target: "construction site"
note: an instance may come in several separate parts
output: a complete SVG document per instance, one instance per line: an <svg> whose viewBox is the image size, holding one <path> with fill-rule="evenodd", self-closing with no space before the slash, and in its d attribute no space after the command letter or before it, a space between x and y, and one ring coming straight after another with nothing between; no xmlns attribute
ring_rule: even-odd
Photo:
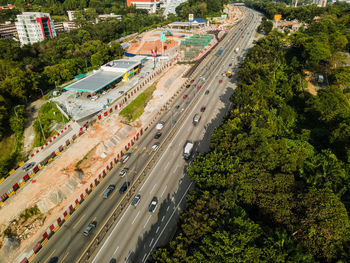
<svg viewBox="0 0 350 263"><path fill-rule="evenodd" d="M66 209L76 202L78 196L92 185L101 171L105 171L106 163L112 159L116 160L116 153L123 153L126 149L130 149L145 127L152 123L158 113L164 105L168 101L184 86L187 79L183 76L192 67L185 62L193 63L198 60L212 49L224 34L227 29L240 22L242 14L237 7L231 6L227 8L227 16L220 19L210 26L210 21L188 22L183 22L148 31L138 35L123 44L126 58L140 55L159 60L164 60L157 69L144 66L137 83L130 84L129 90L117 91L125 104L135 98L135 94L142 91L150 85L154 85L155 89L151 99L144 108L144 112L136 121L126 124L117 112L125 106L111 102L110 107L96 114L94 120L89 123L89 129L84 126L84 133L80 133L60 155L47 165L43 167L14 195L2 204L0 212L0 232L2 236L0 243L0 262L20 262L43 235L56 219L60 215L65 214ZM161 35L165 35L165 41L161 41ZM88 108L84 111L93 111Z"/></svg>

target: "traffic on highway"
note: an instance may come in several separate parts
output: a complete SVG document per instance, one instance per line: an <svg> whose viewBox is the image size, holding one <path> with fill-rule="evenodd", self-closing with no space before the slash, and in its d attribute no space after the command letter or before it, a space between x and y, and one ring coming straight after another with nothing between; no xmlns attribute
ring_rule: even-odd
<svg viewBox="0 0 350 263"><path fill-rule="evenodd" d="M193 185L186 175L186 168L196 155L209 149L210 133L220 124L230 105L230 98L235 88L235 73L244 55L252 44L261 15L252 10L242 7L245 16L240 23L232 28L209 56L204 59L189 79L188 84L160 116L157 123L147 130L143 138L138 141L89 196L87 199L62 227L37 254L33 262L48 262L53 258L61 262L146 262L155 247L166 244L174 233L180 210L184 208L186 195Z"/></svg>

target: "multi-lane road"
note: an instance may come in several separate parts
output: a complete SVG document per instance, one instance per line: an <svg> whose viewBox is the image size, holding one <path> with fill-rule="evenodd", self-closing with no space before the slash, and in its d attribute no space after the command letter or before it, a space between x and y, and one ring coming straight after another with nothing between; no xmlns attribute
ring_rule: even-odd
<svg viewBox="0 0 350 263"><path fill-rule="evenodd" d="M123 196L118 190L124 182L128 181L132 182L148 161L153 157L154 165L136 191L141 194L140 203L136 207L128 206L124 211L90 258L89 262L108 262L113 257L119 262L145 262L154 248L167 242L174 232L179 211L184 205L185 195L191 189L192 184L185 174L185 168L188 164L182 159L183 147L187 139L195 141L197 151L202 152L207 150L209 146L209 137L214 127L220 124L230 106L229 97L234 91L234 79L229 79L222 74L229 70L234 73L238 64L244 53L251 45L261 17L255 12L244 7L245 17L240 24L234 27L216 49L223 49L222 55L216 56L214 51L199 67L197 75L190 88L184 89L167 111L163 113L159 119L165 122L162 132L162 136L158 139L153 139L156 131L153 126L131 150L131 158L123 165L117 165L91 194L88 198L61 228L37 254L33 261L46 263L52 258L57 258L59 262L76 262L80 260L104 223ZM82 234L84 230L93 221L97 221L97 227L91 235L87 237ZM103 193L110 184L115 184L117 189L106 199L102 198ZM149 205L153 197L158 197L158 206L153 213L148 211ZM197 126L192 125L193 117L196 113L201 114L201 120ZM127 175L123 177L118 176L123 167L129 167ZM160 142L161 146L156 152L152 148L155 142ZM237 46L240 50L238 54L233 51ZM199 112L202 106L206 107L205 112ZM195 88L199 85L203 87L199 90ZM183 95L188 95L184 100ZM134 194L129 197L133 199Z"/></svg>

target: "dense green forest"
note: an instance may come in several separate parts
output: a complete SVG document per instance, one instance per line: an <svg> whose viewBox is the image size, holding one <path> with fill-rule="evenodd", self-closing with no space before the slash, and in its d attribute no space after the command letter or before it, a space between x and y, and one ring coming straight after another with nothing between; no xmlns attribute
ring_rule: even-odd
<svg viewBox="0 0 350 263"><path fill-rule="evenodd" d="M250 49L237 77L237 89L230 99L233 105L223 123L212 134L210 151L197 157L189 167L187 174L197 187L188 196L187 210L180 216L177 233L169 245L157 249L152 255L153 262L350 262L350 231L349 211L350 189L349 165L350 161L350 106L349 99L350 71L341 62L348 45L349 34L346 26L350 20L342 6L334 6L330 10L337 10L337 15L326 15L294 34L289 35L273 31L256 42L254 47ZM320 72L329 76L329 82L313 97L307 90L306 72ZM316 7L310 6L310 11Z"/></svg>
<svg viewBox="0 0 350 263"><path fill-rule="evenodd" d="M180 4L180 5L176 7L176 12L179 17L186 20L188 19L188 14L194 14L195 17L206 19L209 16L221 16L221 13L223 9L224 5L228 3L228 0L190 0Z"/></svg>
<svg viewBox="0 0 350 263"><path fill-rule="evenodd" d="M108 61L122 56L123 50L120 44L114 40L132 33L139 32L168 23L173 20L167 20L156 14L150 15L144 10L137 10L133 7L124 9L124 15L122 21L110 20L96 24L89 23L85 21L79 29L66 33L60 33L58 37L28 46L21 47L18 42L11 40L0 40L0 139L8 136L15 132L18 134L17 144L21 142L25 113L18 105L25 105L41 95L39 88L46 92L63 83L72 79L75 75L89 71ZM15 151L10 155L0 159L0 177L6 175L12 168L18 160L21 147L17 145ZM14 130L12 123L16 123ZM15 106L17 115L15 116Z"/></svg>

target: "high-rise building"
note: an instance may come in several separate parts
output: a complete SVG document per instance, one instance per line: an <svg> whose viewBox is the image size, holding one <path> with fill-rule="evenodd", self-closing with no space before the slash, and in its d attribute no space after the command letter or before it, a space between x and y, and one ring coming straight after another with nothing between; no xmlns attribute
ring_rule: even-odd
<svg viewBox="0 0 350 263"><path fill-rule="evenodd" d="M53 21L51 19L49 13L33 12L23 12L21 15L17 15L17 20L18 20L15 24L17 29L18 35L21 45L32 44L43 40L48 38L50 39L56 37L56 33Z"/></svg>

